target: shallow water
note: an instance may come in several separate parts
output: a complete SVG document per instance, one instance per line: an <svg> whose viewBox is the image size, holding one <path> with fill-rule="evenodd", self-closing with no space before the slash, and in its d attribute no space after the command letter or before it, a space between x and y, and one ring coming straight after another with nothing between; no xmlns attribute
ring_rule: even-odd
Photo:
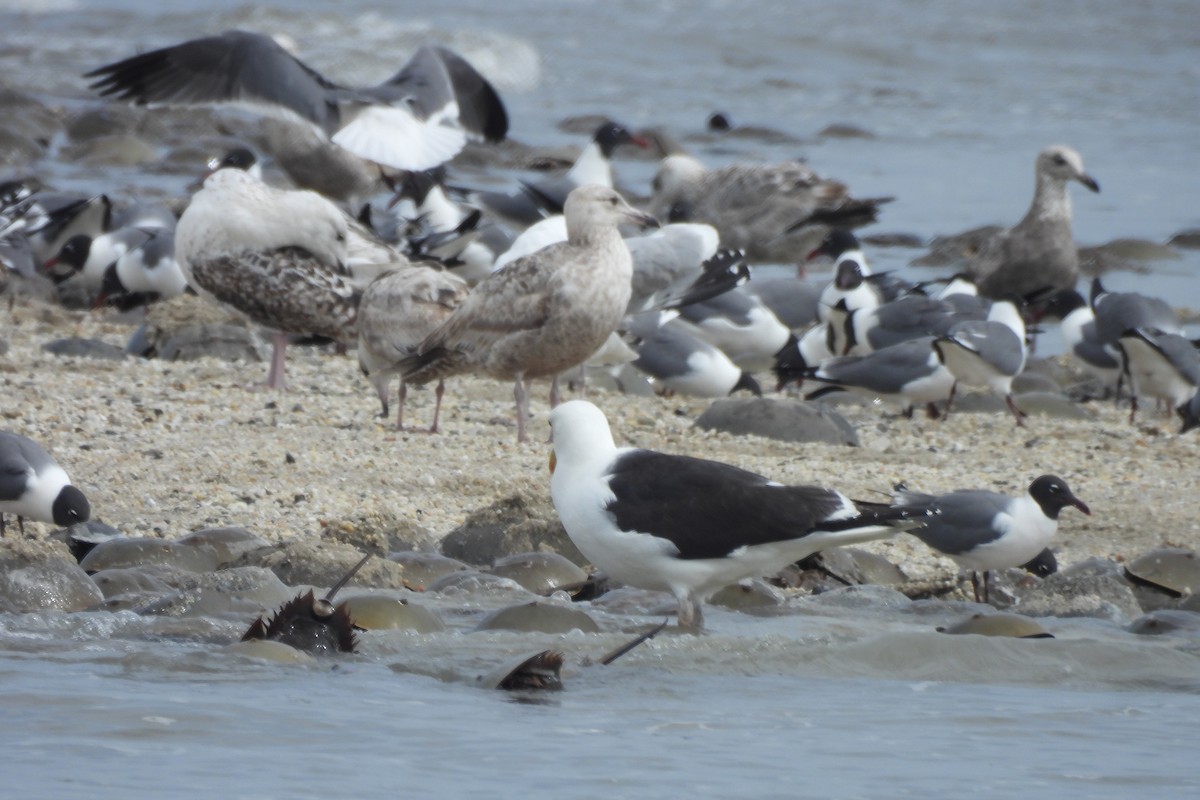
<svg viewBox="0 0 1200 800"><path fill-rule="evenodd" d="M474 688L470 681L503 656L561 646L572 664L613 647L621 635L547 637L451 632L423 637L367 635L362 656L288 668L225 655L217 648L238 636L246 620L162 620L123 614L0 617L0 743L7 795L306 797L552 793L577 798L716 796L950 796L981 790L994 796L1195 797L1200 779L1193 763L1200 671L1195 642L1136 637L1104 622L1058 621L1053 642L989 641L931 633L947 612L839 610L815 602L802 615L759 617L713 611L710 635L696 639L664 636L607 669L574 667L566 673L567 691L533 703ZM633 126L661 125L711 162L805 156L819 172L843 178L861 195L895 194L874 231L906 231L926 237L1020 218L1032 192L1032 159L1041 146L1060 140L1078 147L1104 191L1098 196L1074 187L1076 238L1091 245L1127 235L1159 241L1198 224L1195 167L1200 161L1200 8L1193 2L882 2L787 5L783 11L752 0L582 3L455 0L397 11L388 3L258 5L188 0L163 12L129 1L0 3L6 31L0 66L9 81L56 100L89 105L79 73L129 52L236 25L289 33L313 66L346 81L383 79L427 36L463 49L496 79L511 109L514 137L537 145L577 142L553 126L570 114L607 113ZM1170 297L1175 304L1200 308L1199 255L1185 251L1180 260L1151 264L1149 274L1113 273L1108 285ZM30 166L64 185L107 190L109 181L169 180L52 161ZM702 123L715 110L795 137L708 137ZM653 165L621 160L620 181L645 192ZM904 267L915 252L893 248L870 253L880 267ZM830 123L856 124L875 138L818 138ZM649 622L611 617L606 631Z"/></svg>

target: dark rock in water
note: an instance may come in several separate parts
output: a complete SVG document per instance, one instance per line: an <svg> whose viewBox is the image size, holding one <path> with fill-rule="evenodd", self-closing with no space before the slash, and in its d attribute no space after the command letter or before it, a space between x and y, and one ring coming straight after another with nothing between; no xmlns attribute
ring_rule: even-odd
<svg viewBox="0 0 1200 800"><path fill-rule="evenodd" d="M441 554L412 551L399 551L388 554L387 559L403 565L406 584L413 590L422 591L439 579L451 573L470 570L471 566L461 561Z"/></svg>
<svg viewBox="0 0 1200 800"><path fill-rule="evenodd" d="M74 337L70 337L49 342L43 345L42 349L55 355L92 358L96 359L117 361L125 359L125 354L122 348L100 340Z"/></svg>
<svg viewBox="0 0 1200 800"><path fill-rule="evenodd" d="M60 543L54 542L19 539L11 537L0 541L0 613L26 613L44 610L78 611L92 607L103 600L103 594Z"/></svg>
<svg viewBox="0 0 1200 800"><path fill-rule="evenodd" d="M561 555L551 552L533 552L508 556L497 560L490 569L491 573L512 579L532 593L546 595L563 586L579 584L586 580L587 574L578 566Z"/></svg>
<svg viewBox="0 0 1200 800"><path fill-rule="evenodd" d="M851 124L843 123L833 123L822 128L817 134L818 137L825 138L852 139L873 139L877 138L875 134L865 129Z"/></svg>
<svg viewBox="0 0 1200 800"><path fill-rule="evenodd" d="M859 237L862 242L871 246L879 248L895 247L900 248L920 248L926 246L926 239L916 234L899 232L871 234Z"/></svg>
<svg viewBox="0 0 1200 800"><path fill-rule="evenodd" d="M1131 260L1100 247L1085 247L1079 249L1079 267L1081 275L1098 276L1111 271L1123 271L1144 273L1148 272L1148 268L1142 264Z"/></svg>
<svg viewBox="0 0 1200 800"><path fill-rule="evenodd" d="M113 103L83 111L73 116L66 124L66 133L73 142L80 142L132 132L146 116L146 112L136 107Z"/></svg>
<svg viewBox="0 0 1200 800"><path fill-rule="evenodd" d="M756 435L783 441L798 442L819 442L857 446L859 442L856 431L845 418L820 404L777 398L726 398L715 401L696 421L695 426L705 430L717 430L736 435Z"/></svg>
<svg viewBox="0 0 1200 800"><path fill-rule="evenodd" d="M576 564L588 563L568 537L547 495L541 494L521 493L504 499L471 513L463 524L449 533L441 542L440 549L443 554L471 564L487 565L510 555L547 550L559 553Z"/></svg>
<svg viewBox="0 0 1200 800"><path fill-rule="evenodd" d="M30 139L41 147L45 147L61 128L63 123L63 112L46 105L32 95L7 86L0 86L0 116L7 129Z"/></svg>
<svg viewBox="0 0 1200 800"><path fill-rule="evenodd" d="M1193 228L1184 230L1176 233L1169 239L1168 244L1175 247L1189 249L1200 249L1200 229Z"/></svg>
<svg viewBox="0 0 1200 800"><path fill-rule="evenodd" d="M129 134L117 134L110 136L100 137L71 146L65 153L65 157L77 162L94 166L137 166L159 161L159 153L156 147L137 135Z"/></svg>
<svg viewBox="0 0 1200 800"><path fill-rule="evenodd" d="M541 600L503 608L488 614L479 624L475 630L510 630L526 632L563 633L578 630L588 633L599 632L599 627L589 615L578 607Z"/></svg>
<svg viewBox="0 0 1200 800"><path fill-rule="evenodd" d="M903 585L907 579L902 570L882 557L858 548L838 547L815 553L799 562L780 576L786 585L815 593L853 585L871 584L897 587Z"/></svg>
<svg viewBox="0 0 1200 800"><path fill-rule="evenodd" d="M1148 613L1136 619L1125 628L1133 633L1141 635L1185 635L1193 637L1200 636L1200 613L1173 609L1160 609Z"/></svg>
<svg viewBox="0 0 1200 800"><path fill-rule="evenodd" d="M1178 260L1182 257L1172 247L1148 240L1129 238L1119 238L1101 245L1095 249L1107 256L1117 259L1140 261Z"/></svg>
<svg viewBox="0 0 1200 800"><path fill-rule="evenodd" d="M182 327L166 337L158 351L158 358L169 361L188 361L208 357L229 361L262 361L266 359L265 347L260 337L253 331L245 327L221 324L201 324ZM144 352L147 345L139 345Z"/></svg>

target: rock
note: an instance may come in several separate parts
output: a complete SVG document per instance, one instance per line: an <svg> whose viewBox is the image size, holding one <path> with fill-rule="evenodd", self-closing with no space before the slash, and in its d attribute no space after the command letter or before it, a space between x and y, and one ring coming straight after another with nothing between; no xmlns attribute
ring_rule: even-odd
<svg viewBox="0 0 1200 800"><path fill-rule="evenodd" d="M756 435L783 441L798 442L819 442L857 446L859 442L855 430L842 416L820 404L777 398L725 398L714 402L695 422L696 427L706 430L715 430L737 435Z"/></svg>
<svg viewBox="0 0 1200 800"><path fill-rule="evenodd" d="M1148 240L1132 238L1119 238L1099 246L1098 250L1113 258L1140 261L1180 260L1181 256L1172 247Z"/></svg>
<svg viewBox="0 0 1200 800"><path fill-rule="evenodd" d="M54 531L49 534L47 538L63 542L69 549L78 562L99 544L114 538L124 537L119 530L96 519L91 519L86 522L73 525L68 528Z"/></svg>
<svg viewBox="0 0 1200 800"><path fill-rule="evenodd" d="M1140 615L1142 610L1127 580L1121 577L1117 565L1102 559L1090 559L1045 578L1032 588L1021 593L1015 611L1034 617L1083 617L1103 619L1123 624Z"/></svg>
<svg viewBox="0 0 1200 800"><path fill-rule="evenodd" d="M740 611L752 611L756 609L781 607L786 601L784 593L777 588L759 579L749 579L725 587L719 590L709 598L708 603L712 605Z"/></svg>
<svg viewBox="0 0 1200 800"><path fill-rule="evenodd" d="M159 358L168 361L187 361L210 357L226 361L266 361L265 345L256 333L244 327L221 324L186 325L164 338L160 348L156 348L147 334L136 346L144 352L157 353Z"/></svg>
<svg viewBox="0 0 1200 800"><path fill-rule="evenodd" d="M40 159L44 153L44 147L36 141L16 131L3 128L0 128L0 164L7 165L17 165L22 167Z"/></svg>
<svg viewBox="0 0 1200 800"><path fill-rule="evenodd" d="M1136 619L1125 628L1131 632L1140 635L1186 635L1194 637L1200 634L1200 613L1173 609L1160 609L1148 613Z"/></svg>
<svg viewBox="0 0 1200 800"><path fill-rule="evenodd" d="M91 358L95 359L119 361L125 359L125 353L122 348L100 340L74 337L53 340L43 345L42 349L54 355Z"/></svg>
<svg viewBox="0 0 1200 800"><path fill-rule="evenodd" d="M103 600L102 592L60 543L19 539L5 539L0 547L0 613L26 613L43 610L79 611L93 606Z"/></svg>
<svg viewBox="0 0 1200 800"><path fill-rule="evenodd" d="M1027 415L1051 417L1061 419L1077 419L1081 420L1094 419L1098 413L1092 409L1073 401L1070 397L1057 391L1023 391L1013 397L1019 409Z"/></svg>
<svg viewBox="0 0 1200 800"><path fill-rule="evenodd" d="M140 598L140 605L183 588L193 587L199 584L197 573L180 569L174 566L163 564L153 564L129 567L117 567L100 570L91 574L91 578L106 599L135 595Z"/></svg>
<svg viewBox="0 0 1200 800"><path fill-rule="evenodd" d="M1170 237L1168 244L1175 247L1190 249L1200 249L1200 229L1193 228L1180 231Z"/></svg>
<svg viewBox="0 0 1200 800"><path fill-rule="evenodd" d="M131 134L117 134L110 136L100 137L69 147L65 155L74 161L95 166L137 166L159 161L159 154L157 148L137 135Z"/></svg>
<svg viewBox="0 0 1200 800"><path fill-rule="evenodd" d="M332 521L326 525L322 535L325 539L351 545L361 552L385 557L391 552L417 549L434 543L435 537L432 531L410 519L398 516L387 509L377 507L358 514L352 518Z"/></svg>
<svg viewBox="0 0 1200 800"><path fill-rule="evenodd" d="M194 585L180 591L158 598L135 609L140 614L164 616L227 616L233 614L242 614L249 618L279 607L291 599L296 593L284 585L271 570L260 567L238 567L200 575Z"/></svg>
<svg viewBox="0 0 1200 800"><path fill-rule="evenodd" d="M588 562L570 540L547 496L523 492L504 499L471 513L463 524L449 533L441 542L440 549L444 555L472 564L486 565L513 554L544 551L556 552L577 564Z"/></svg>
<svg viewBox="0 0 1200 800"><path fill-rule="evenodd" d="M937 628L938 632L957 635L969 634L1021 638L1055 638L1049 631L1029 617L1019 614L1003 612L982 612L973 615L950 626Z"/></svg>
<svg viewBox="0 0 1200 800"><path fill-rule="evenodd" d="M953 265L964 266L968 258L977 251L984 241L1002 230L1002 226L990 225L972 229L959 234L938 236L933 239L926 254L910 262L914 266L927 266L948 267Z"/></svg>
<svg viewBox="0 0 1200 800"><path fill-rule="evenodd" d="M70 118L66 125L66 133L73 142L82 142L129 133L134 129L145 115L145 111L128 105L112 103L96 108L88 109Z"/></svg>
<svg viewBox="0 0 1200 800"><path fill-rule="evenodd" d="M926 239L918 234L901 232L891 232L866 235L859 238L864 243L876 247L885 248L889 247L906 248L920 248L926 246Z"/></svg>
<svg viewBox="0 0 1200 800"><path fill-rule="evenodd" d="M229 565L237 561L246 554L269 546L267 541L243 528L237 527L226 527L224 528L209 528L196 531L175 540L178 544L208 549L215 555L219 566Z"/></svg>
<svg viewBox="0 0 1200 800"><path fill-rule="evenodd" d="M822 128L816 135L821 138L854 139L876 139L875 134L863 128L851 124L843 123L833 123Z"/></svg>

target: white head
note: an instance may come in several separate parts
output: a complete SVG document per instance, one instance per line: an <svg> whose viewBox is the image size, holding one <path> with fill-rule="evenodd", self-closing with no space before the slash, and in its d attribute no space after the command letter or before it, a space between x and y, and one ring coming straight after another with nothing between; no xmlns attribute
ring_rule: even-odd
<svg viewBox="0 0 1200 800"><path fill-rule="evenodd" d="M652 187L656 197L673 200L690 186L695 184L703 177L707 170L703 163L691 156L676 154L663 159L653 180Z"/></svg>
<svg viewBox="0 0 1200 800"><path fill-rule="evenodd" d="M587 242L608 231L616 232L618 224L629 222L643 226L658 227L656 218L632 208L614 189L595 184L589 184L572 190L563 204L569 242L576 244Z"/></svg>
<svg viewBox="0 0 1200 800"><path fill-rule="evenodd" d="M1081 155L1071 147L1064 145L1052 145L1041 151L1036 160L1036 172L1040 181L1044 177L1064 183L1070 180L1078 181L1093 192L1099 192L1098 183L1086 173Z"/></svg>
<svg viewBox="0 0 1200 800"><path fill-rule="evenodd" d="M607 419L601 410L589 401L573 400L561 404L551 411L549 417L555 460L565 464L580 463L600 456L607 457L616 448Z"/></svg>

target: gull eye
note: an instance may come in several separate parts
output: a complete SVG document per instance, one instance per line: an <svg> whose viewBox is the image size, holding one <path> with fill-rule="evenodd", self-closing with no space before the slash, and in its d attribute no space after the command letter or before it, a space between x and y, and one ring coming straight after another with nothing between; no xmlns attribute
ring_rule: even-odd
<svg viewBox="0 0 1200 800"><path fill-rule="evenodd" d="M1060 154L1056 154L1053 158L1053 162L1058 165L1066 165L1066 160L1064 156Z"/></svg>

